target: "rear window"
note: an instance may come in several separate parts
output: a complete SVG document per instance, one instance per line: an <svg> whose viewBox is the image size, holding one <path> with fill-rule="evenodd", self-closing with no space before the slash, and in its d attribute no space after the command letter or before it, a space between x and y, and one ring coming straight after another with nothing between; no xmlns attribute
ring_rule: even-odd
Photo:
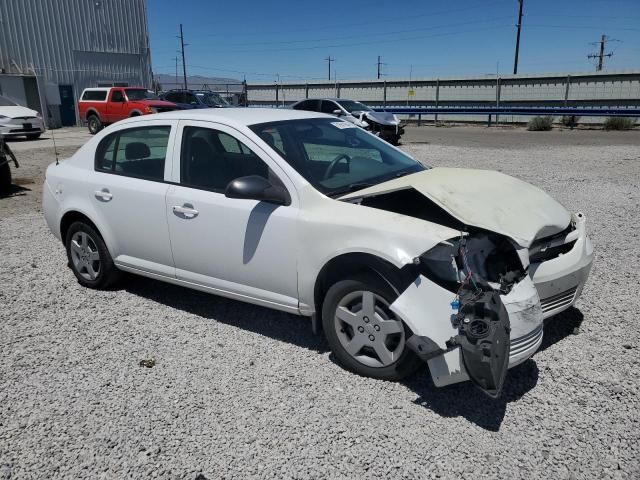
<svg viewBox="0 0 640 480"><path fill-rule="evenodd" d="M83 93L82 100L91 101L102 101L106 100L107 95L107 91L105 90L87 90Z"/></svg>
<svg viewBox="0 0 640 480"><path fill-rule="evenodd" d="M169 126L148 127L134 128L115 132L102 140L97 148L95 162L95 169L99 171L163 182L164 174L166 153L170 130Z"/></svg>

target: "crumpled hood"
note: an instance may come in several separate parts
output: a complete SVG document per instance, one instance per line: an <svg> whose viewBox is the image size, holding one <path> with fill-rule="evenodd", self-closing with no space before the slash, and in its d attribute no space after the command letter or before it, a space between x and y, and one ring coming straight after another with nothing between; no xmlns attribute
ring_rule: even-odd
<svg viewBox="0 0 640 480"><path fill-rule="evenodd" d="M506 235L524 247L529 247L534 240L560 232L568 226L571 220L571 215L561 204L537 187L505 174L496 171L438 167L395 179L343 196L341 200L373 196L409 188L415 189L464 224Z"/></svg>
<svg viewBox="0 0 640 480"><path fill-rule="evenodd" d="M0 106L0 115L12 118L23 117L36 117L38 114L38 112L34 110L21 106Z"/></svg>
<svg viewBox="0 0 640 480"><path fill-rule="evenodd" d="M390 125L394 126L400 123L393 113L384 112L366 111L360 112L353 112L353 115L361 120L365 120L369 119L378 123L382 125Z"/></svg>

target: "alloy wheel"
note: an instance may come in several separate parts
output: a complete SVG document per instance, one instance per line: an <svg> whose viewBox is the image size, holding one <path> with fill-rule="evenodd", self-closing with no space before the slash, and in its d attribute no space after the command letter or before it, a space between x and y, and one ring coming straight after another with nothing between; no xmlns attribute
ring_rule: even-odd
<svg viewBox="0 0 640 480"><path fill-rule="evenodd" d="M101 267L100 255L96 244L89 234L83 231L78 231L72 235L70 248L71 256L74 268L78 274L87 280L94 281L100 273Z"/></svg>
<svg viewBox="0 0 640 480"><path fill-rule="evenodd" d="M393 315L386 300L380 296L370 291L354 291L343 297L336 308L334 324L339 341L349 355L362 364L372 367L385 367L391 365L399 359L405 348L405 332L402 322Z"/></svg>

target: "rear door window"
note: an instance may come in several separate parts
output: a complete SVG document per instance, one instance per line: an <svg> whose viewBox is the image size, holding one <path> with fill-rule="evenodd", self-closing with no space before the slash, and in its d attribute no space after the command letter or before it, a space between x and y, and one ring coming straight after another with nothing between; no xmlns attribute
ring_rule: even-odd
<svg viewBox="0 0 640 480"><path fill-rule="evenodd" d="M95 166L96 170L110 173L163 182L167 147L171 126L152 126L127 129L115 132L101 141L96 152Z"/></svg>

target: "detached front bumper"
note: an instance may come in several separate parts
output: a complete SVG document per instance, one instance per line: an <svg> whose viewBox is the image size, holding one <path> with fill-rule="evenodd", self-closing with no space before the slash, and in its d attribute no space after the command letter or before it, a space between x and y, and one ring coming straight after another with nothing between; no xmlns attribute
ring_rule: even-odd
<svg viewBox="0 0 640 480"><path fill-rule="evenodd" d="M529 273L534 283L540 297L544 318L548 318L561 312L574 305L581 294L590 272L594 257L593 246L586 232L586 219L582 213L578 213L573 216L575 229L563 239L563 245L567 245L573 242L573 247L567 252L549 260L530 264Z"/></svg>
<svg viewBox="0 0 640 480"><path fill-rule="evenodd" d="M434 384L438 387L469 380L470 378L465 369L460 348L449 349L446 343L460 332L452 323L452 312L450 303L455 295L421 275L398 298L390 307L409 327L417 338L422 339L422 343L413 345L419 355L427 361ZM541 344L543 335L543 316L537 291L529 277L525 277L509 294L500 297L508 313L511 326L510 350L508 368L513 367L525 361L535 353Z"/></svg>

